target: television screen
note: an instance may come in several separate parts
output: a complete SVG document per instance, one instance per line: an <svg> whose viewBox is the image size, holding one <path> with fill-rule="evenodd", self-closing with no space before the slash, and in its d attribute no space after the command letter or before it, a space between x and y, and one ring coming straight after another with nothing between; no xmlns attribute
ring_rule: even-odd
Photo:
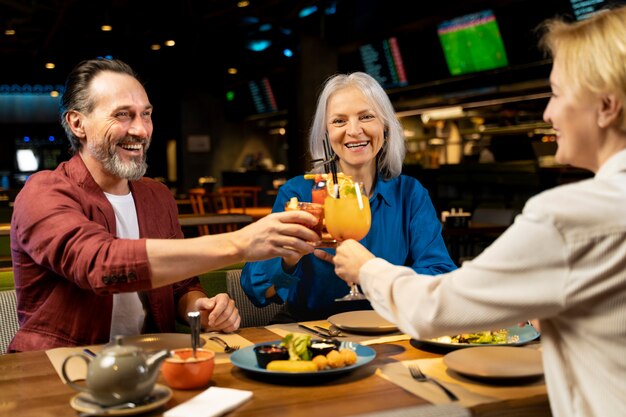
<svg viewBox="0 0 626 417"><path fill-rule="evenodd" d="M270 113L278 111L277 103L269 79L266 77L256 81L249 81L248 86L252 99L256 113L260 114L265 113Z"/></svg>
<svg viewBox="0 0 626 417"><path fill-rule="evenodd" d="M576 20L581 20L585 19L589 17L598 11L608 6L617 5L624 3L624 1L598 0L570 0L571 4Z"/></svg>
<svg viewBox="0 0 626 417"><path fill-rule="evenodd" d="M408 85L406 73L402 56L398 42L397 37L391 37L380 42L364 44L359 48L359 52L364 71L373 77L384 87L396 87Z"/></svg>
<svg viewBox="0 0 626 417"><path fill-rule="evenodd" d="M467 15L443 22L438 25L437 31L444 53L450 74L454 76L508 66L508 61L504 45L495 16L492 10L486 10L480 12Z"/></svg>

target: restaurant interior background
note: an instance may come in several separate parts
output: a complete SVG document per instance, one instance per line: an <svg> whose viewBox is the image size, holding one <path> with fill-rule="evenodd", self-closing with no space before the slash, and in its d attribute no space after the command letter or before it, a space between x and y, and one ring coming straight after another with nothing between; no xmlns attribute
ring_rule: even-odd
<svg viewBox="0 0 626 417"><path fill-rule="evenodd" d="M549 96L549 60L538 50L536 26L543 20L560 13L579 20L594 9L618 2L607 0L480 0L409 2L398 0L211 0L170 1L164 6L144 0L0 0L0 186L10 201L31 172L52 168L68 157L67 142L58 122L57 110L65 76L79 60L107 55L125 60L140 74L154 105L154 137L149 153L149 176L162 178L179 196L195 186L258 184L268 191L285 179L310 169L305 138L323 80L334 73L364 70L377 77L387 90L405 128L408 150L404 172L417 177L429 190L438 211L460 207L470 211L486 205L520 208L528 197L545 188L590 174L555 164L553 156L556 148L554 132L541 118Z"/></svg>

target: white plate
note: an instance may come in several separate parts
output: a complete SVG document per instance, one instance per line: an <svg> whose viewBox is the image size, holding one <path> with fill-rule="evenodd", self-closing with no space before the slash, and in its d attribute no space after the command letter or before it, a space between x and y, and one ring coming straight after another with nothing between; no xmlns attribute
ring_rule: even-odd
<svg viewBox="0 0 626 417"><path fill-rule="evenodd" d="M337 314L328 318L329 322L342 330L352 333L379 334L396 332L398 329L394 324L386 320L373 310L360 310Z"/></svg>
<svg viewBox="0 0 626 417"><path fill-rule="evenodd" d="M160 384L156 384L154 390L152 391L150 400L148 403L140 405L134 408L116 409L107 410L106 408L102 408L94 404L94 400L89 393L81 393L77 394L71 398L70 403L71 407L80 412L96 416L121 416L138 414L153 410L167 403L173 394L172 390L168 387Z"/></svg>
<svg viewBox="0 0 626 417"><path fill-rule="evenodd" d="M147 351L168 350L191 347L191 334L175 333L158 333L156 334L146 334L135 336L124 336L122 339L122 344L139 347ZM200 337L200 347L205 345L206 341L203 337Z"/></svg>
<svg viewBox="0 0 626 417"><path fill-rule="evenodd" d="M474 377L500 379L505 378L523 378L536 377L543 374L541 352L534 349L505 346L485 346L456 350L445 355L442 362L450 369L460 374Z"/></svg>

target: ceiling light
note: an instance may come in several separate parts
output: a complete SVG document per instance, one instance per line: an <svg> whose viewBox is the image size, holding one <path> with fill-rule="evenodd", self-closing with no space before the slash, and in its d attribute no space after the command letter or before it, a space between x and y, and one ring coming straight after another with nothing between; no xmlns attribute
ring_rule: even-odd
<svg viewBox="0 0 626 417"><path fill-rule="evenodd" d="M267 40L254 40L248 42L247 47L249 49L256 52L259 52L264 50L271 46L271 41Z"/></svg>
<svg viewBox="0 0 626 417"><path fill-rule="evenodd" d="M16 31L13 29L6 29L4 32L4 34L8 36L12 36L16 34Z"/></svg>
<svg viewBox="0 0 626 417"><path fill-rule="evenodd" d="M156 51L160 50L161 49L161 45L157 44L152 44L150 47L151 50Z"/></svg>
<svg viewBox="0 0 626 417"><path fill-rule="evenodd" d="M165 46L171 47L175 45L175 41L170 39L171 40L166 40L164 43Z"/></svg>
<svg viewBox="0 0 626 417"><path fill-rule="evenodd" d="M300 10L299 14L298 12L298 17L301 18L307 17L308 16L318 11L318 10L317 6L309 6L311 7L306 7Z"/></svg>
<svg viewBox="0 0 626 417"><path fill-rule="evenodd" d="M45 68L48 69L53 69L55 68L55 64L51 62L49 62L45 64Z"/></svg>
<svg viewBox="0 0 626 417"><path fill-rule="evenodd" d="M229 72L227 73L233 75L237 74L238 71L237 68L231 67L232 68L228 68L227 72Z"/></svg>
<svg viewBox="0 0 626 417"><path fill-rule="evenodd" d="M250 2L246 0L242 0L237 2L237 7L241 8L249 6Z"/></svg>
<svg viewBox="0 0 626 417"><path fill-rule="evenodd" d="M54 90L50 92L50 96L54 98L54 97L58 97L59 96L59 92L56 90Z"/></svg>
<svg viewBox="0 0 626 417"><path fill-rule="evenodd" d="M105 24L101 26L101 31L106 32L112 31L112 26L107 24Z"/></svg>

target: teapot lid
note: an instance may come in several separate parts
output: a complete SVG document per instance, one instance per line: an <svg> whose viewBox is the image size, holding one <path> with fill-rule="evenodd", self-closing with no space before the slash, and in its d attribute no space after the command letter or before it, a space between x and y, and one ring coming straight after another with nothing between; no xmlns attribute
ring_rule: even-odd
<svg viewBox="0 0 626 417"><path fill-rule="evenodd" d="M142 351L141 349L135 346L127 345L123 345L123 336L117 335L119 336L115 336L115 344L108 347L101 352L104 354L112 355L116 356L129 355L135 354Z"/></svg>

